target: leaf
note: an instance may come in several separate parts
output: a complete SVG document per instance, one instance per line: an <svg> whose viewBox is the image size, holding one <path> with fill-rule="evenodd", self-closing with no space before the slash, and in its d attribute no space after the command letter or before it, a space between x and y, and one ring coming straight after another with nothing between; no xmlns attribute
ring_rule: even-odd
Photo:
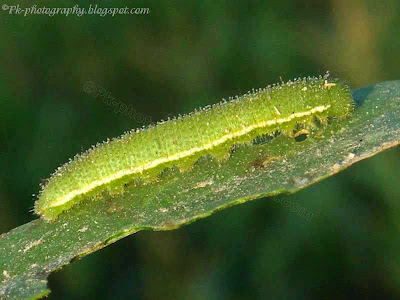
<svg viewBox="0 0 400 300"><path fill-rule="evenodd" d="M182 174L177 170L169 169L162 173L158 182L145 185L127 186L125 193L112 196L105 194L96 201L84 201L58 217L54 222L47 223L40 219L35 220L0 236L0 297L8 299L38 299L50 292L46 285L49 274L67 264L72 260L84 256L137 231L146 229L157 230L170 230L204 217L224 208L258 198L285 193L293 193L342 170L361 160L372 156L384 150L398 145L400 140L400 81L392 81L377 84L353 91L356 107L354 115L324 137L313 141L298 143L295 152L289 152L284 155L277 155L270 153L266 156L259 156L260 150L265 146L237 147L229 160L222 164L211 157L207 157L198 162L193 169Z"/></svg>

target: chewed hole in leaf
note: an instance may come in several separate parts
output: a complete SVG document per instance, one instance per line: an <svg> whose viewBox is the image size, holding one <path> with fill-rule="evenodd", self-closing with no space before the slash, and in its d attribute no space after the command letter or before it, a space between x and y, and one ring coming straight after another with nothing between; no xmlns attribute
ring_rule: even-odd
<svg viewBox="0 0 400 300"><path fill-rule="evenodd" d="M310 133L309 131L305 129L302 129L298 131L294 134L294 138L296 142L301 142L305 141L308 137Z"/></svg>

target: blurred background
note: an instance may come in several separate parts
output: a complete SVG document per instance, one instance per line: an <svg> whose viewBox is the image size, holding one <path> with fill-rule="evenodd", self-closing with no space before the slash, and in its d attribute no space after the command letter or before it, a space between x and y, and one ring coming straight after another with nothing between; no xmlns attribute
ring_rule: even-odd
<svg viewBox="0 0 400 300"><path fill-rule="evenodd" d="M352 0L268 1L105 1L80 3L79 8L100 7L142 7L151 9L149 14L107 16L93 15L10 15L3 5L0 17L0 234L37 218L31 211L41 181L75 154L108 137L115 137L128 130L179 114L276 82L303 76L324 74L327 70L356 88L387 80L400 79L400 4L399 0L377 1ZM230 208L177 230L166 232L140 232L71 264L50 277L51 299L377 299L400 299L400 184L400 150L396 147L288 198L313 213L311 218L301 217L277 202L262 199ZM73 7L77 2L18 1L19 7ZM4 0L7 5L16 5L16 1Z"/></svg>

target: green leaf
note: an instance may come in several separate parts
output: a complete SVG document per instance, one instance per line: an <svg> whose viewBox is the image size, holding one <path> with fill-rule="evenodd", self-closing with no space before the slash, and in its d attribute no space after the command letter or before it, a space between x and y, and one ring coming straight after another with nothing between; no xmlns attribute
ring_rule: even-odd
<svg viewBox="0 0 400 300"><path fill-rule="evenodd" d="M254 199L285 193L293 193L346 168L358 161L372 156L384 150L398 145L400 138L400 81L391 81L378 84L353 91L356 107L355 113L346 121L324 133L325 137L296 144L295 150L281 155L268 151L266 156L260 156L260 150L265 150L265 144L248 147L237 147L229 160L221 164L211 157L207 157L198 162L193 169L182 174L171 168L162 173L158 182L145 185L127 186L125 194L112 196L106 195L95 201L83 201L50 223L37 219L0 236L0 297L8 299L37 299L49 293L46 283L49 274L67 264L75 258L81 257L104 247L126 236L143 229L160 230L170 230L207 216L218 210ZM279 141L283 143L297 143L290 139Z"/></svg>

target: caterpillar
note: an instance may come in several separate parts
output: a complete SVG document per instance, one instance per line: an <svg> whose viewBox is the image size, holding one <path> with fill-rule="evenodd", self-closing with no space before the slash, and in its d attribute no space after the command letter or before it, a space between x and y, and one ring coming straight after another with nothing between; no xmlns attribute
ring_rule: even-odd
<svg viewBox="0 0 400 300"><path fill-rule="evenodd" d="M200 158L209 154L219 159L229 159L229 150L235 145L248 143L260 136L273 134L278 131L282 134L294 138L300 134L308 133L311 128L315 127L315 119L320 120L322 125L330 118L348 118L355 107L348 86L338 80L330 80L328 72L325 76L302 78L256 90L230 100L201 109L187 115L156 124L143 129L137 129L127 132L121 136L94 146L57 169L42 187L33 210L45 220L53 220L60 214L86 198L97 195L107 190L117 189L127 183L137 179L151 183L164 168L176 166L183 172L188 169Z"/></svg>

